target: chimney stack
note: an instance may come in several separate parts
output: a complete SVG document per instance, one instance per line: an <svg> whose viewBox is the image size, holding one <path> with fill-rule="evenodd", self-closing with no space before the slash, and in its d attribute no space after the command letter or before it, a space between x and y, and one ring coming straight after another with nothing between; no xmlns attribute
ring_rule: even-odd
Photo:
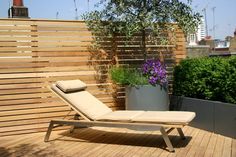
<svg viewBox="0 0 236 157"><path fill-rule="evenodd" d="M23 0L13 0L13 5L10 9L9 7L8 13L8 17L11 18L29 18L28 13L28 8L26 7L24 7Z"/></svg>

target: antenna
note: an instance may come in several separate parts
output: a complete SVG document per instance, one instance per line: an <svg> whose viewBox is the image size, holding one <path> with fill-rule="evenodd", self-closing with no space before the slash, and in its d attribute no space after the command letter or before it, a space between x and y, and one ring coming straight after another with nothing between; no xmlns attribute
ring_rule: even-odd
<svg viewBox="0 0 236 157"><path fill-rule="evenodd" d="M206 5L205 6L202 10L204 13L205 26L206 32L206 36L210 35L208 33L208 29L207 16L207 11L206 13L209 3L210 3L209 0L208 0Z"/></svg>
<svg viewBox="0 0 236 157"><path fill-rule="evenodd" d="M216 29L215 20L215 11L216 7L214 7L212 8L213 14L213 37L215 40L215 27Z"/></svg>
<svg viewBox="0 0 236 157"><path fill-rule="evenodd" d="M213 31L213 41L214 47L213 48L213 52L215 52L216 43L215 42L215 26L216 28L215 23L215 11L216 7L214 7L212 8L213 14L213 29L212 27Z"/></svg>
<svg viewBox="0 0 236 157"><path fill-rule="evenodd" d="M59 13L57 10L56 15L56 19L58 19Z"/></svg>
<svg viewBox="0 0 236 157"><path fill-rule="evenodd" d="M75 13L75 20L78 20L78 11L76 3L76 0L74 0Z"/></svg>
<svg viewBox="0 0 236 157"><path fill-rule="evenodd" d="M8 1L9 3L9 9L11 6L11 1L10 0Z"/></svg>
<svg viewBox="0 0 236 157"><path fill-rule="evenodd" d="M89 4L90 6L90 1L88 0L87 0L88 8L88 12L90 11L90 7Z"/></svg>

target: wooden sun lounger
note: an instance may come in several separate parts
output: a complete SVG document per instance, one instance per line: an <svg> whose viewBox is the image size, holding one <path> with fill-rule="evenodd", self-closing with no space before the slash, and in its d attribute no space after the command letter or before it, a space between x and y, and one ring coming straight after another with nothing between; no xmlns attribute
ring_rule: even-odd
<svg viewBox="0 0 236 157"><path fill-rule="evenodd" d="M81 107L79 109L77 104L73 104L73 101L71 102L67 100L63 95L62 97L63 91L55 85L53 85L52 88L50 86L50 90L73 109L77 114L83 118L83 120L77 120L76 116L75 115L75 120L51 120L44 140L45 142L49 141L49 138L53 128L64 125L68 125L72 126L71 131L72 132L75 126L76 127L91 127L95 126L106 127L111 127L126 128L131 129L160 130L160 131L165 142L170 152L174 152L174 149L172 144L168 136L168 132L169 133L175 128L176 128L179 134L182 139L186 139L185 138L184 134L181 128L188 124L188 122L184 122L174 121L170 122L162 121L164 122L158 121L153 121L147 120L145 123L145 116L146 112L138 111L117 111L112 112L112 111L108 113L108 117L102 115L100 119L99 118L95 119L91 119L91 116L86 115L85 112L81 111ZM113 119L109 119L110 115L110 114L114 116L117 112L118 115L121 114L127 114L134 113L138 116L133 116L133 121L115 119L116 115ZM140 115L142 119L142 115L144 115L144 121L140 120L140 118L135 121L135 117L140 117ZM194 116L189 120L187 121L191 121L194 118L195 114L194 112L193 114ZM91 99L97 100L96 99L96 98L91 95ZM156 113L156 114L160 113L164 114L161 112L155 112L155 111L151 113ZM171 114L171 110L170 112L167 112L167 114ZM118 118L123 118L126 116L120 117L118 116ZM164 129L166 128L170 128L168 130ZM183 114L186 112L179 112L182 113ZM101 108L105 106L100 106ZM78 101L80 101L79 99L78 97ZM92 104L95 105L97 104ZM99 104L102 105L104 104ZM165 115L165 110L164 113Z"/></svg>

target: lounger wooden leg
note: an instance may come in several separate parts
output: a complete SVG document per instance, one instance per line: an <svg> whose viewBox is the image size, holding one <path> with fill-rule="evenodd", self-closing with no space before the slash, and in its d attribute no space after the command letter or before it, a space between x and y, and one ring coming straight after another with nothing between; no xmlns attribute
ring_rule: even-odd
<svg viewBox="0 0 236 157"><path fill-rule="evenodd" d="M169 138L167 133L163 127L161 127L160 130L162 134L164 140L170 152L174 152L175 151Z"/></svg>
<svg viewBox="0 0 236 157"><path fill-rule="evenodd" d="M186 139L186 138L181 128L177 128L177 130L179 134L182 139Z"/></svg>
<svg viewBox="0 0 236 157"><path fill-rule="evenodd" d="M51 132L53 128L54 123L51 121L48 128L47 132L44 139L45 142L48 142Z"/></svg>

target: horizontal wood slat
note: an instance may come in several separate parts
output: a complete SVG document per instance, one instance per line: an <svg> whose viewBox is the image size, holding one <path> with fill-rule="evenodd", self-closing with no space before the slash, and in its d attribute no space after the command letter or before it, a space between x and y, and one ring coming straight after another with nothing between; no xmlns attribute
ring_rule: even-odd
<svg viewBox="0 0 236 157"><path fill-rule="evenodd" d="M105 51L105 55L101 55L101 52L96 51L91 48L93 41L93 35L88 29L84 21L47 20L27 19L0 19L0 136L4 136L16 134L20 134L44 131L47 126L49 121L54 118L72 117L75 112L70 112L70 108L49 91L47 87L56 81L61 80L80 79L89 85L87 90L103 102L114 110L120 109L124 109L124 103L125 93L123 87L116 89L109 78L108 72L113 60L114 50L114 46L116 46L115 51L120 65L132 64L138 67L143 61L143 54L140 48L140 43L141 37L139 33L135 34L135 40L126 42L125 43L123 34L118 35L115 41L113 39L106 37L105 41L101 42L103 51ZM173 44L165 45L156 45L147 40L147 58L155 58L162 54L167 65L170 83L172 82L172 76L173 66L185 56L185 40L184 35L180 29L175 31L176 36L176 40Z"/></svg>

